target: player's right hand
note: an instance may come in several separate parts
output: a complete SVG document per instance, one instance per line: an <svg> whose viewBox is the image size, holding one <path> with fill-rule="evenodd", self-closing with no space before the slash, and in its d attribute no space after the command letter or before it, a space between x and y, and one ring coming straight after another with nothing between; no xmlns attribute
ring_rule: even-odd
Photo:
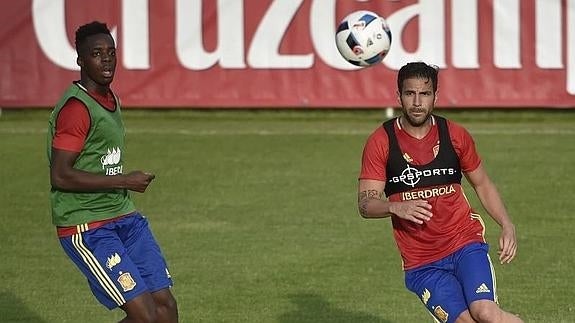
<svg viewBox="0 0 575 323"><path fill-rule="evenodd" d="M413 200L397 202L393 202L390 206L390 212L402 219L414 222L414 223L421 224L430 220L433 215L431 211L432 207L427 200L417 199L418 200Z"/></svg>

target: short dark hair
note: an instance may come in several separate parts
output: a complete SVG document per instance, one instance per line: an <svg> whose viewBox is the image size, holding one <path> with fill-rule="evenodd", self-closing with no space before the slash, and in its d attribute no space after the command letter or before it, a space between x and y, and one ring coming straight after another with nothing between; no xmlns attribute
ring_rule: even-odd
<svg viewBox="0 0 575 323"><path fill-rule="evenodd" d="M88 37L99 34L106 34L111 36L111 33L106 24L98 21L94 21L81 26L76 30L75 37L75 44L77 53L80 54L80 50L83 44Z"/></svg>
<svg viewBox="0 0 575 323"><path fill-rule="evenodd" d="M398 73L397 81L398 91L401 93L403 83L405 79L412 78L422 78L430 80L432 83L434 93L437 91L438 71L438 67L421 62L411 62L401 67Z"/></svg>

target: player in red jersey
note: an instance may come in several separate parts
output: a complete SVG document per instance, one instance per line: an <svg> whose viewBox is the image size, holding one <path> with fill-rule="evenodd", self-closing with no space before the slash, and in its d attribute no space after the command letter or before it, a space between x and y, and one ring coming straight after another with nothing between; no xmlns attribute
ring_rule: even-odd
<svg viewBox="0 0 575 323"><path fill-rule="evenodd" d="M386 122L369 136L364 148L358 188L358 205L360 214L365 218L382 218L391 217L394 236L403 261L406 286L419 297L436 321L452 323L477 322L523 322L520 318L501 309L497 301L495 277L484 236L484 226L480 215L475 212L469 204L462 189L461 180L463 174L476 192L484 208L501 227L499 243L499 260L503 265L514 260L517 248L515 228L508 215L498 192L483 167L472 137L463 127L432 113L437 99L437 69L421 61L405 64L398 72L398 100L402 107L402 115Z"/></svg>

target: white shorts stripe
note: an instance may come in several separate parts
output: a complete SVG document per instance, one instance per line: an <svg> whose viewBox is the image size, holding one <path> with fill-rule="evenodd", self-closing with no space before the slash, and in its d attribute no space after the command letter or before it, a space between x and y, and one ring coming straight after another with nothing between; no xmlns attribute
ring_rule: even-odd
<svg viewBox="0 0 575 323"><path fill-rule="evenodd" d="M82 241L82 234L74 234L71 240L75 248L82 258L92 273L97 279L100 284L109 296L116 302L118 306L125 304L126 302L121 292L117 288L105 271L99 263L94 255L84 245Z"/></svg>
<svg viewBox="0 0 575 323"><path fill-rule="evenodd" d="M494 299L495 303L499 304L498 300L497 289L496 277L495 272L492 261L491 262L491 258L488 253L487 255L490 266L492 279L493 283L493 291Z"/></svg>

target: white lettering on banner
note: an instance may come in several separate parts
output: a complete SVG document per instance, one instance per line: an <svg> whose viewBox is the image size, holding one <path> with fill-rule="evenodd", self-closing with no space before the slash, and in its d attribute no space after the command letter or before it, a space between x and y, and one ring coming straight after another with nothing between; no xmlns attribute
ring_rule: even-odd
<svg viewBox="0 0 575 323"><path fill-rule="evenodd" d="M291 1L274 1L269 8L262 19L255 33L249 48L248 57L248 63L250 67L257 68L284 68L289 66L289 68L305 69L313 67L314 58L312 53L305 55L283 55L279 54L279 47L288 27L304 0L293 0ZM333 33L330 38L333 42Z"/></svg>
<svg viewBox="0 0 575 323"><path fill-rule="evenodd" d="M444 1L428 0L420 0L419 3L407 6L387 16L386 19L388 20L393 38L397 41L393 41L388 55L384 61L384 64L393 69L398 69L409 61L414 61L423 60L434 64L440 67L446 67L445 56L445 16ZM400 42L402 31L407 24L417 16L419 20L419 42L417 50L411 53L406 51ZM423 35L434 35L432 36L421 36Z"/></svg>
<svg viewBox="0 0 575 323"><path fill-rule="evenodd" d="M493 7L494 14L493 29L494 51L493 55L494 65L499 68L521 68L520 57L520 43L519 0L493 0Z"/></svg>
<svg viewBox="0 0 575 323"><path fill-rule="evenodd" d="M203 50L203 30L202 7L202 0L176 0L176 50L177 56L180 62L185 68L193 70L201 70L208 69L217 63L223 68L238 69L246 68L244 56L244 12L243 1L237 1L217 0L217 10L218 14L217 23L217 36L218 44L216 50L210 53Z"/></svg>
<svg viewBox="0 0 575 323"><path fill-rule="evenodd" d="M336 4L336 0L326 0L324 1L313 1L311 5L310 14L310 36L315 49L318 55L328 66L341 70L352 70L359 69L361 68L348 63L338 52L334 38L339 21L335 21Z"/></svg>
<svg viewBox="0 0 575 323"><path fill-rule="evenodd" d="M562 25L561 0L535 0L535 34L536 40L535 45L536 55L535 57L537 66L550 69L557 68L559 69L564 67L562 61Z"/></svg>
<svg viewBox="0 0 575 323"><path fill-rule="evenodd" d="M570 94L575 95L575 0L568 0L567 3L567 49L566 53L567 57L567 90Z"/></svg>
<svg viewBox="0 0 575 323"><path fill-rule="evenodd" d="M202 13L202 0L176 0L175 53L182 66L190 70L206 70L217 64L224 69L308 69L313 67L316 54L326 65L339 70L348 70L356 68L345 62L337 52L333 38L338 21L335 21L337 0L311 0L309 15L309 32L314 52L294 54L280 54L279 49L290 23L301 10L304 0L281 1L275 0L271 2L258 24L246 54L245 21L244 12L246 5L244 1L216 0L217 47L209 53L203 46L203 30L205 26ZM397 70L408 60L424 60L443 68L447 67L445 48L447 31L445 25L446 12L445 3L451 4L451 62L456 69L479 69L479 38L478 34L479 0L442 1L438 0L421 0L386 15L394 38L390 52L384 61L385 66ZM535 20L534 24L535 64L540 69L563 69L566 64L566 89L569 94L575 95L575 0L534 0ZM57 66L70 70L78 70L75 50L66 33L65 0L32 0L32 19L34 29L41 51ZM493 64L500 69L518 69L522 67L521 38L521 0L493 0ZM122 65L126 70L150 70L149 0L122 0ZM400 41L405 28L414 18L418 19L419 33L416 51L408 52ZM110 26L114 38L116 39L116 27ZM563 21L563 10L567 10Z"/></svg>
<svg viewBox="0 0 575 323"><path fill-rule="evenodd" d="M460 0L458 1L452 1L452 9L451 22L452 34L451 32L452 42L451 50L452 58L452 63L454 67L459 68L475 69L479 68L478 31L478 13L477 0Z"/></svg>
<svg viewBox="0 0 575 323"><path fill-rule="evenodd" d="M58 66L70 70L79 70L76 61L77 54L74 45L67 38L65 20L65 0L33 0L32 17L34 28L40 47L49 60ZM129 69L150 69L149 55L150 51L149 45L148 0L122 0L123 42L122 49L124 66ZM117 28L110 26L112 38L117 39Z"/></svg>
<svg viewBox="0 0 575 323"><path fill-rule="evenodd" d="M135 70L145 70L150 68L149 27L149 21L148 12L149 14L148 0L122 0L122 46L121 52L123 56L123 63L125 68Z"/></svg>
<svg viewBox="0 0 575 323"><path fill-rule="evenodd" d="M63 68L71 70L80 70L76 63L76 52L73 46L71 46L67 37L65 21L66 21L64 9L65 5L65 0L34 0L32 4L32 20L35 33L40 47L49 60L50 60L56 65Z"/></svg>

